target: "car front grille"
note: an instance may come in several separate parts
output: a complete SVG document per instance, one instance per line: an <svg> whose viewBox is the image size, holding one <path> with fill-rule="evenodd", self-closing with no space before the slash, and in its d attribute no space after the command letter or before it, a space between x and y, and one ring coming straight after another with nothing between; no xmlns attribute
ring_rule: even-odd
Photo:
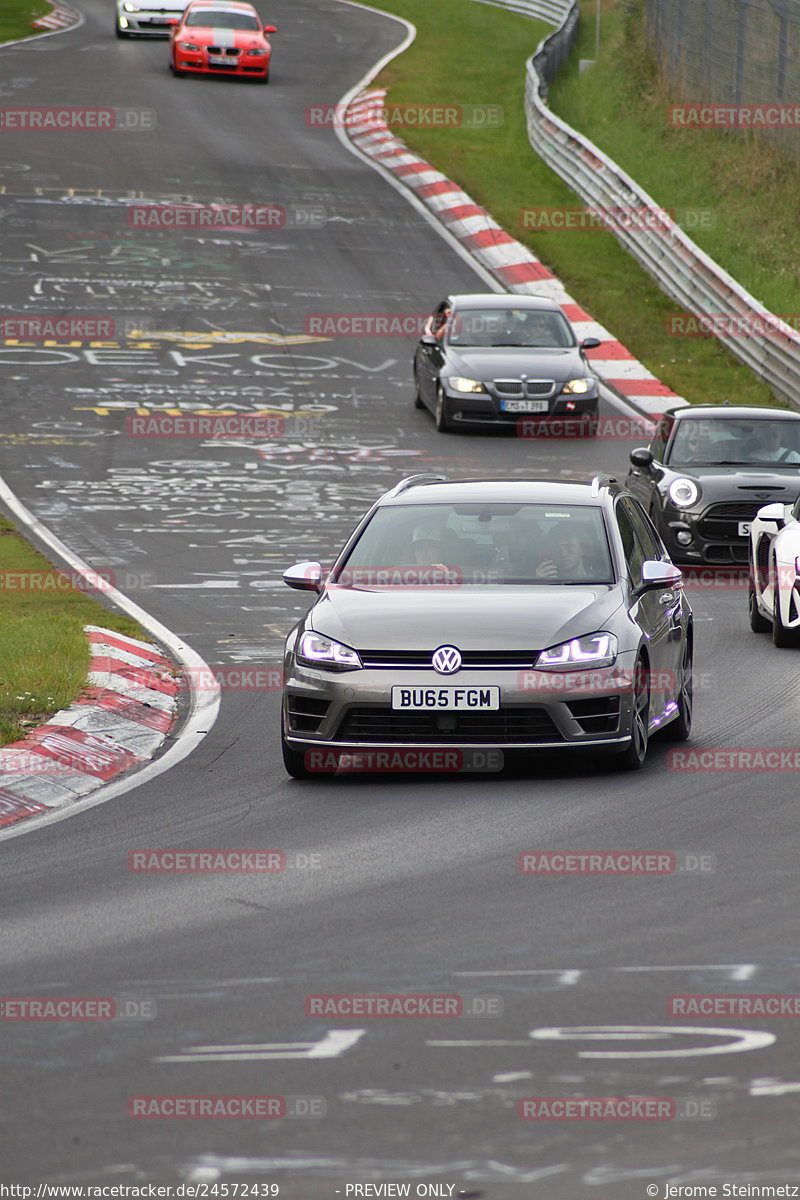
<svg viewBox="0 0 800 1200"><path fill-rule="evenodd" d="M206 48L209 55L220 56L224 56L233 58L237 58L241 52L240 48L230 47L224 47L210 46Z"/></svg>
<svg viewBox="0 0 800 1200"><path fill-rule="evenodd" d="M401 743L421 743L443 745L462 743L479 744L542 743L563 744L563 738L549 714L544 709L522 706L478 713L399 712L386 707L352 707L343 717L333 741L388 744Z"/></svg>
<svg viewBox="0 0 800 1200"><path fill-rule="evenodd" d="M543 379L528 380L514 379L495 379L494 386L498 395L504 397L533 398L542 398L552 396L556 389L556 381Z"/></svg>
<svg viewBox="0 0 800 1200"><path fill-rule="evenodd" d="M539 654L539 650L513 650L509 651L462 651L462 670L531 670ZM390 651L370 650L358 650L364 668L383 669L432 669L432 650L394 650Z"/></svg>
<svg viewBox="0 0 800 1200"><path fill-rule="evenodd" d="M702 515L697 526L699 534L703 539L711 541L740 542L745 539L738 532L738 522L750 522L755 518L757 510L769 501L755 502L737 502L721 503L710 506Z"/></svg>

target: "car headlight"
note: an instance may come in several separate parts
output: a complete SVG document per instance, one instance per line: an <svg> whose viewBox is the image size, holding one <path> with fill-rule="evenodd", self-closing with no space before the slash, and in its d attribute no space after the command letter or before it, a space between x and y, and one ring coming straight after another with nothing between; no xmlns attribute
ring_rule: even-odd
<svg viewBox="0 0 800 1200"><path fill-rule="evenodd" d="M139 11L139 6L126 0L123 6L124 11L129 12L135 12Z"/></svg>
<svg viewBox="0 0 800 1200"><path fill-rule="evenodd" d="M255 48L253 49L249 49L245 51L245 56L264 56L266 53L266 49Z"/></svg>
<svg viewBox="0 0 800 1200"><path fill-rule="evenodd" d="M589 666L598 667L607 667L613 665L618 651L618 640L614 634L601 632L566 641L541 652L534 665L535 669L555 671L567 671Z"/></svg>
<svg viewBox="0 0 800 1200"><path fill-rule="evenodd" d="M178 42L177 44L178 48L189 51L193 51L196 52L200 50L200 46L190 42Z"/></svg>
<svg viewBox="0 0 800 1200"><path fill-rule="evenodd" d="M453 377L446 381L453 390L464 393L481 393L485 390L483 384L479 381L467 378L459 377Z"/></svg>
<svg viewBox="0 0 800 1200"><path fill-rule="evenodd" d="M569 381L562 386L562 393L571 394L583 394L589 391L594 380L587 378L577 378Z"/></svg>
<svg viewBox="0 0 800 1200"><path fill-rule="evenodd" d="M671 481L668 490L668 497L677 508L687 508L693 505L699 497L700 490L697 484L690 478L682 477Z"/></svg>
<svg viewBox="0 0 800 1200"><path fill-rule="evenodd" d="M310 665L332 670L345 670L362 668L362 664L358 653L350 647L311 631L306 631L301 636L297 652L298 658Z"/></svg>

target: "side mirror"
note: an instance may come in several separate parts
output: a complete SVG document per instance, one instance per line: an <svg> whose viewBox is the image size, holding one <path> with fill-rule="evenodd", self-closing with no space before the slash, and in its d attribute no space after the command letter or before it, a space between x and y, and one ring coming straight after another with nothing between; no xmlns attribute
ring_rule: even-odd
<svg viewBox="0 0 800 1200"><path fill-rule="evenodd" d="M595 337L589 337L580 342L580 348L584 350L596 348L602 345L601 340Z"/></svg>
<svg viewBox="0 0 800 1200"><path fill-rule="evenodd" d="M757 519L766 522L774 523L780 526L785 525L785 509L783 504L779 502L773 502L759 509L756 515Z"/></svg>
<svg viewBox="0 0 800 1200"><path fill-rule="evenodd" d="M683 573L674 564L660 560L646 560L642 566L642 575L641 590L646 591L661 588L681 588L683 584Z"/></svg>
<svg viewBox="0 0 800 1200"><path fill-rule="evenodd" d="M273 26L269 25L263 27L263 31L265 34L269 34L277 32L277 28Z"/></svg>
<svg viewBox="0 0 800 1200"><path fill-rule="evenodd" d="M630 461L634 467L647 470L651 467L654 461L654 457L649 448L644 447L640 447L630 451Z"/></svg>
<svg viewBox="0 0 800 1200"><path fill-rule="evenodd" d="M308 561L296 564L287 569L283 574L283 581L290 587L296 590L302 590L319 592L321 588L323 570L320 562Z"/></svg>

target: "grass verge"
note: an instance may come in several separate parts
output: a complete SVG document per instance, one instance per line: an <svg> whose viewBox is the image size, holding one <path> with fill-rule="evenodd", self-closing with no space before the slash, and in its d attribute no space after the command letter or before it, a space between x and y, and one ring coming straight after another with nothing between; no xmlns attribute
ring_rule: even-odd
<svg viewBox="0 0 800 1200"><path fill-rule="evenodd" d="M7 520L0 518L0 713L0 745L15 741L61 708L68 706L84 688L90 660L88 643L82 626L95 623L133 637L148 639L136 621L113 612L70 584L68 577L58 572Z"/></svg>
<svg viewBox="0 0 800 1200"><path fill-rule="evenodd" d="M503 10L463 0L387 0L376 4L372 5L412 21L419 31L415 43L383 72L376 83L389 88L389 106L494 104L503 107L504 119L498 128L435 127L419 128L392 125L393 130L411 147L456 181L506 229L532 250L563 281L569 292L634 353L654 374L691 402L776 403L769 388L713 339L678 338L667 332L669 318L679 310L609 233L585 230L534 233L521 227L521 210L538 206L575 208L581 204L577 195L534 154L528 142L523 104L525 60L552 27ZM599 100L594 67L579 78L589 92L587 103ZM431 280L431 301L439 299L449 281ZM593 20L583 22L581 37L594 46ZM619 92L623 85L611 70L602 83ZM577 57L589 57L582 43L568 69L577 73ZM638 179L640 163L627 168ZM603 41L603 54L611 52Z"/></svg>
<svg viewBox="0 0 800 1200"><path fill-rule="evenodd" d="M45 0L3 0L0 9L0 43L7 41L30 36L37 32L32 26L32 20L47 14L53 6Z"/></svg>

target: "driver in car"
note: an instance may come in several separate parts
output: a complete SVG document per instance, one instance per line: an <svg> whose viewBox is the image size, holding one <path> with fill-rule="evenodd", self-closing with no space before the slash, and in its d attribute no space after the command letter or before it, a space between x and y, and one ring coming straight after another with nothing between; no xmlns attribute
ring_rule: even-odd
<svg viewBox="0 0 800 1200"><path fill-rule="evenodd" d="M555 528L547 537L545 554L535 571L536 578L555 579L580 582L588 581L592 578L593 572L590 563L586 561L587 548L584 540L576 530Z"/></svg>
<svg viewBox="0 0 800 1200"><path fill-rule="evenodd" d="M758 430L755 436L754 448L752 452L754 456L753 461L771 462L793 464L800 463L800 453L787 447L783 443L783 431L780 424L776 420L764 424L764 427Z"/></svg>

